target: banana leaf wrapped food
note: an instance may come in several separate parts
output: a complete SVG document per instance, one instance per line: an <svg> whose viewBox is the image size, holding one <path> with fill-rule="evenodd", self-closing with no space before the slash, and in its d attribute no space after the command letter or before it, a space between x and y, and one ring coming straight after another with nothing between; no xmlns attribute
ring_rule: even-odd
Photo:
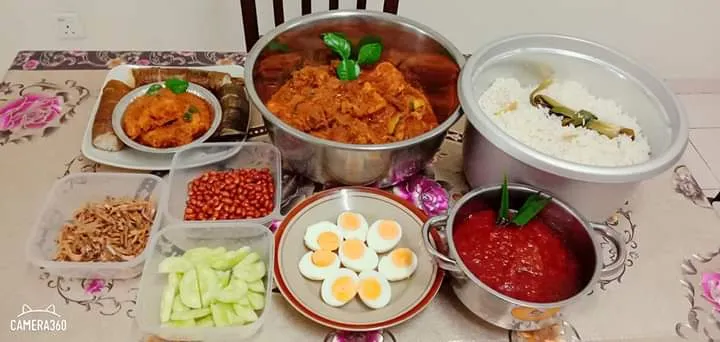
<svg viewBox="0 0 720 342"><path fill-rule="evenodd" d="M250 116L249 103L245 95L244 88L244 79L239 78L232 78L231 82L223 85L217 93L215 93L220 102L222 110L222 120L220 125L211 139L213 141L227 141L242 140L246 137Z"/></svg>
<svg viewBox="0 0 720 342"><path fill-rule="evenodd" d="M147 84L165 81L173 78L185 80L189 82L197 84L214 92L219 92L223 86L232 82L231 76L229 74L222 72L183 68L169 68L152 67L148 68L136 68L132 70L133 77L135 81L135 88Z"/></svg>
<svg viewBox="0 0 720 342"><path fill-rule="evenodd" d="M112 125L112 116L114 109L120 100L133 89L123 82L116 80L110 80L104 87L101 96L97 112L94 118L92 129L92 144L98 149L111 152L116 152L121 150L124 146L113 130Z"/></svg>

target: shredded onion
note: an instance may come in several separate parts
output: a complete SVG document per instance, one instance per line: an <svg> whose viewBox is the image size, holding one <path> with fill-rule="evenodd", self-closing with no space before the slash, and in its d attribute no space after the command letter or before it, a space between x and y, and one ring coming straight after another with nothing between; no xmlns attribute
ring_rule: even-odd
<svg viewBox="0 0 720 342"><path fill-rule="evenodd" d="M70 223L64 225L57 240L58 248L55 261L90 262L97 261L101 262L126 261L133 259L145 249L149 236L149 231L154 219L156 211L154 205L151 201L122 198L107 197L104 201L89 203L75 212Z"/></svg>

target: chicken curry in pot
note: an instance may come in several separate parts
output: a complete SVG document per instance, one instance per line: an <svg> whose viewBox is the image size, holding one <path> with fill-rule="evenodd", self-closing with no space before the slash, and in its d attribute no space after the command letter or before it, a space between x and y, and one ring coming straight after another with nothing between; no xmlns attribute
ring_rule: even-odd
<svg viewBox="0 0 720 342"><path fill-rule="evenodd" d="M269 110L284 122L301 131L323 139L352 144L385 144L409 139L423 134L435 128L457 108L456 86L459 67L449 56L438 53L419 53L405 52L398 49L383 50L382 44L377 40L355 48L351 42L333 41L326 33L322 35L326 48L296 52L271 53L260 61L255 70L256 84L260 95ZM340 38L345 39L345 35L337 34ZM343 47L353 50L343 51Z"/></svg>

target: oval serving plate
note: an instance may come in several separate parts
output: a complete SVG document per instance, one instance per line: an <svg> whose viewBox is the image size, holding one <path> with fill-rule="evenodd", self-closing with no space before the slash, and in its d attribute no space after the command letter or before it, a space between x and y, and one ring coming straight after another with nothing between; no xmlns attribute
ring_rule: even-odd
<svg viewBox="0 0 720 342"><path fill-rule="evenodd" d="M113 130L120 140L129 147L136 150L144 152L160 154L174 153L192 146L199 145L211 137L218 128L222 119L222 108L217 98L207 89L195 83L190 83L186 91L199 97L206 101L210 106L213 112L213 119L209 129L201 136L189 143L184 145L170 148L155 148L138 143L131 139L124 131L122 127L122 119L128 106L139 97L144 96L148 89L155 85L164 85L162 81L141 86L132 90L121 99L113 110L112 119L112 126Z"/></svg>
<svg viewBox="0 0 720 342"><path fill-rule="evenodd" d="M408 320L423 310L437 294L443 279L443 271L437 267L423 245L421 234L421 228L427 217L422 211L390 193L373 188L355 187L343 187L320 192L310 197L291 210L285 218L275 235L275 279L280 292L295 309L308 318L318 323L335 329L351 331L367 331L388 328ZM304 245L303 238L307 225L324 220L335 222L339 213L348 209L366 216L369 225L376 220L383 218L396 220L402 227L402 238L397 247L408 247L414 251L418 259L418 269L409 279L390 283L392 296L390 302L386 307L375 310L368 308L356 297L342 307L332 307L324 303L320 296L321 281L312 281L305 278L299 273L298 264L299 260L308 250Z"/></svg>

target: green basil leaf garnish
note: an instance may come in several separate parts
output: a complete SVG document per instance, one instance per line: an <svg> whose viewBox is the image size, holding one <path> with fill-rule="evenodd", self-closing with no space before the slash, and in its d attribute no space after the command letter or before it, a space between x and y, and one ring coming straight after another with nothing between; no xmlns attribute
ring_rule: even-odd
<svg viewBox="0 0 720 342"><path fill-rule="evenodd" d="M336 53L344 60L348 59L350 57L351 49L351 45L349 41L341 34L337 33L322 33L322 38L326 46L327 46Z"/></svg>
<svg viewBox="0 0 720 342"><path fill-rule="evenodd" d="M190 104L188 111L190 113L197 113L198 111L198 110L195 106L191 105Z"/></svg>
<svg viewBox="0 0 720 342"><path fill-rule="evenodd" d="M192 114L189 110L188 112L185 112L183 116L184 121L189 122L192 120Z"/></svg>
<svg viewBox="0 0 720 342"><path fill-rule="evenodd" d="M344 80L348 81L357 79L360 73L360 68L358 64L353 60L346 59L346 60L341 61L337 67L337 75L340 80Z"/></svg>
<svg viewBox="0 0 720 342"><path fill-rule="evenodd" d="M189 82L188 81L176 78L172 78L165 81L165 87L171 90L173 93L178 94L186 92L189 86Z"/></svg>
<svg viewBox="0 0 720 342"><path fill-rule="evenodd" d="M379 43L372 43L361 46L358 54L358 58L357 63L363 65L373 64L379 61L382 53L382 45Z"/></svg>
<svg viewBox="0 0 720 342"><path fill-rule="evenodd" d="M146 92L145 95L151 95L149 96L155 95L163 88L162 85L158 84L154 84L149 87Z"/></svg>
<svg viewBox="0 0 720 342"><path fill-rule="evenodd" d="M522 226L530 222L537 214L541 212L546 205L551 201L551 197L546 197L539 193L529 196L528 198L513 218L511 222L516 225Z"/></svg>

